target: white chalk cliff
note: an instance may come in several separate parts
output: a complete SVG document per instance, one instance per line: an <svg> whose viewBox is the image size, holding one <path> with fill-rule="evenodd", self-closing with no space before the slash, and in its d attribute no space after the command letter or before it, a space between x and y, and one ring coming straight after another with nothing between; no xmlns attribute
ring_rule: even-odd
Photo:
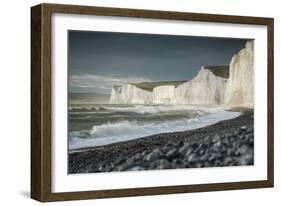
<svg viewBox="0 0 281 206"><path fill-rule="evenodd" d="M234 55L230 63L230 76L228 80L227 79L227 84L225 92L225 101L224 99L225 104L236 105L242 105L250 107L253 107L254 101L254 41L248 41L245 46L238 54Z"/></svg>
<svg viewBox="0 0 281 206"><path fill-rule="evenodd" d="M190 81L177 87L175 94L176 98L175 102L177 103L184 104L205 104L212 105L221 104L223 103L225 87L226 87L226 79L222 77L218 76L217 76L210 70L202 67L201 69L195 77Z"/></svg>
<svg viewBox="0 0 281 206"><path fill-rule="evenodd" d="M154 88L153 89L153 103L156 104L169 104L174 103L176 97L175 94L175 89L176 91L175 85L164 85L162 86L158 86Z"/></svg>
<svg viewBox="0 0 281 206"><path fill-rule="evenodd" d="M112 88L111 95L109 102L111 103L124 104L151 104L153 103L152 99L153 95L151 92L141 89L135 86L130 84L126 84L126 85L119 86L115 86Z"/></svg>
<svg viewBox="0 0 281 206"><path fill-rule="evenodd" d="M157 83L149 89L139 87L134 84L127 84L113 87L111 94L110 103L123 104L184 104L217 105L225 104L235 106L242 106L253 107L254 101L254 41L248 41L243 49L238 54L234 55L227 69L216 67L202 67L197 74L192 80L176 84L173 82L164 84L162 83L157 86Z"/></svg>

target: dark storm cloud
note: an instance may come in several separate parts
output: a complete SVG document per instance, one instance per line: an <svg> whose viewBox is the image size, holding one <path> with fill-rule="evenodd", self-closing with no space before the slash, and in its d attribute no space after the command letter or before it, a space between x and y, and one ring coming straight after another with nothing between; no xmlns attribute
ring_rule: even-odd
<svg viewBox="0 0 281 206"><path fill-rule="evenodd" d="M118 83L146 81L187 80L191 79L197 73L201 66L212 65L222 65L229 64L232 56L245 46L246 39L214 38L184 36L143 34L104 32L103 32L69 31L68 36L69 45L68 64L70 79L70 92L88 92L92 91L99 92L108 92L111 86Z"/></svg>

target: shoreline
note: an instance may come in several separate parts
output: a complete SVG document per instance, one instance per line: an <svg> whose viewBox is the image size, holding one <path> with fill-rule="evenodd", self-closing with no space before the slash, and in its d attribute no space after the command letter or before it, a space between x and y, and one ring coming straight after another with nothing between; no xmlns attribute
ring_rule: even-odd
<svg viewBox="0 0 281 206"><path fill-rule="evenodd" d="M82 173L120 171L126 171L183 168L212 167L217 166L252 165L254 161L253 157L254 135L253 123L254 113L252 109L238 108L234 108L230 111L240 111L242 114L235 118L221 121L215 124L196 129L181 132L165 133L153 135L123 142L114 143L102 146L84 148L79 151L72 151L68 153L68 170L69 174Z"/></svg>

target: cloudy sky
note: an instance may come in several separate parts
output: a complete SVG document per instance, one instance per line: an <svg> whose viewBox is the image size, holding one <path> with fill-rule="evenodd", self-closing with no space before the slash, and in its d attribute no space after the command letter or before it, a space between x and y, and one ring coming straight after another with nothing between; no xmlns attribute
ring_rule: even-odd
<svg viewBox="0 0 281 206"><path fill-rule="evenodd" d="M246 39L214 38L183 36L127 33L103 32L68 31L68 60L69 82L69 92L87 92L110 93L111 86L129 82L158 81L189 80L197 73L201 66L229 64L232 56L245 46Z"/></svg>

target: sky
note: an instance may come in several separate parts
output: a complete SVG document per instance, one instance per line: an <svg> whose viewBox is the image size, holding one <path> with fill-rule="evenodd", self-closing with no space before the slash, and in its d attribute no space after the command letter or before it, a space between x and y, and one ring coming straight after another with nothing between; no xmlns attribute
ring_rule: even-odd
<svg viewBox="0 0 281 206"><path fill-rule="evenodd" d="M92 93L110 93L112 86L130 82L163 81L188 80L192 79L197 73L202 66L219 65L228 65L233 55L241 50L246 43L246 39L221 38L199 37L169 35L147 34L122 33L110 32L74 31L68 31L68 62L69 84L69 92Z"/></svg>

